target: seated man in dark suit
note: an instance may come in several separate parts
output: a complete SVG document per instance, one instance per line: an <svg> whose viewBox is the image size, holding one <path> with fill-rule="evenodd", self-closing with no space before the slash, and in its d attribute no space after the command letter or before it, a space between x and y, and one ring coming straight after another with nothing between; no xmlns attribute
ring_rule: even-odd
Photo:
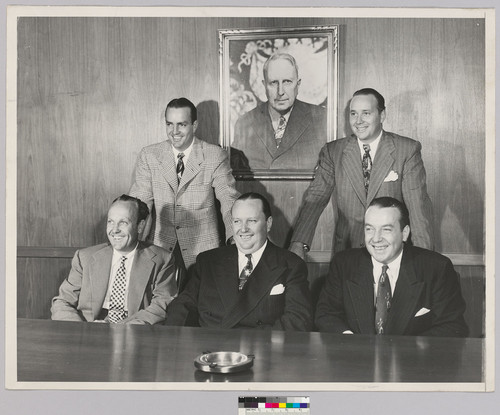
<svg viewBox="0 0 500 415"><path fill-rule="evenodd" d="M184 325L191 324L215 328L270 328L280 330L290 330L307 331L312 329L312 314L306 264L298 256L274 245L266 238L272 224L272 218L269 203L264 197L256 193L247 193L237 199L232 208L232 223L235 245L217 248L199 254L185 290L174 300L169 308L166 321L166 325Z"/></svg>
<svg viewBox="0 0 500 415"><path fill-rule="evenodd" d="M409 215L406 206L397 200L389 197L382 197L373 200L366 211L364 220L365 248L356 248L343 251L335 255L331 263L329 272L318 302L315 322L320 331L340 333L440 336L463 337L469 333L463 317L466 305L462 296L458 276L449 259L435 252L405 244L410 234Z"/></svg>
<svg viewBox="0 0 500 415"><path fill-rule="evenodd" d="M108 212L107 223L107 235L110 242L79 250L75 253L69 275L60 286L59 293L52 301L52 320L60 320L120 323L154 324L165 320L167 306L177 293L173 256L162 248L138 241L138 236L143 230L149 211L147 205L138 199L125 195L114 200Z"/></svg>

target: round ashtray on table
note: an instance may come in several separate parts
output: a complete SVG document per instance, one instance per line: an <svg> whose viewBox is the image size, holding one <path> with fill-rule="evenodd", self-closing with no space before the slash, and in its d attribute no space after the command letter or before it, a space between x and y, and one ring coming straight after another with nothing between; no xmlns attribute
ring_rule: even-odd
<svg viewBox="0 0 500 415"><path fill-rule="evenodd" d="M196 368L202 371L210 373L232 373L242 371L248 369L253 366L254 356L252 355L247 355L237 352L222 351L218 352L207 352L200 355L193 361Z"/></svg>

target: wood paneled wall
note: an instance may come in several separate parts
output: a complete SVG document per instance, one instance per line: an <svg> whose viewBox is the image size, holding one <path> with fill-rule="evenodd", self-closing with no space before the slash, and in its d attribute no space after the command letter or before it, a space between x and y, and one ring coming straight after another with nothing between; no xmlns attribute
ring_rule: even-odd
<svg viewBox="0 0 500 415"><path fill-rule="evenodd" d="M165 139L163 109L172 97L187 96L199 107L199 136L210 142L218 142L218 29L303 26L339 23L339 137L350 133L346 119L346 106L354 90L369 86L377 89L386 97L387 111L386 129L422 141L429 193L433 202L437 249L446 253L483 255L484 210L485 82L484 21L480 19L234 18L155 18L55 17L41 18L21 17L18 22L18 194L18 245L32 247L81 247L105 241L104 221L109 202L129 189L138 152L144 146ZM307 182L238 182L240 191L255 190L268 194L273 204L275 224L272 236L277 243L285 246ZM33 278L59 279L60 265L57 259L36 260L22 259L18 270L19 288L29 288ZM331 210L328 206L320 221L313 246L316 251L331 250ZM46 287L52 291L56 284L47 282Z"/></svg>

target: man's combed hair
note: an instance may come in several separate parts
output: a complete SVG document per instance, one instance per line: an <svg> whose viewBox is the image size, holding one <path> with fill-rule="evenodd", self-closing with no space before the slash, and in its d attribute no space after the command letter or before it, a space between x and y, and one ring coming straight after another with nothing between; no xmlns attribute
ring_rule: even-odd
<svg viewBox="0 0 500 415"><path fill-rule="evenodd" d="M384 111L386 107L385 106L385 100L383 96L377 91L375 89L369 88L364 88L357 91L353 94L353 98L354 96L363 95L372 95L376 98L377 102L377 107L379 111L380 112Z"/></svg>
<svg viewBox="0 0 500 415"><path fill-rule="evenodd" d="M243 194L236 199L236 201L255 200L259 200L262 202L263 208L263 212L265 216L266 220L270 217L272 216L271 211L270 205L268 201L265 197L258 193L254 192L249 192L244 194Z"/></svg>
<svg viewBox="0 0 500 415"><path fill-rule="evenodd" d="M139 199L125 194L122 194L122 195L113 200L112 205L113 204L120 201L133 203L137 206L138 216L137 223L139 223L143 220L146 220L149 214L149 209L146 203L145 203Z"/></svg>
<svg viewBox="0 0 500 415"><path fill-rule="evenodd" d="M189 99L182 97L180 98L176 98L171 100L167 105L165 112L165 117L166 119L167 110L170 108L188 108L190 109L191 117L191 123L193 123L198 120L197 119L197 111L196 107Z"/></svg>
<svg viewBox="0 0 500 415"><path fill-rule="evenodd" d="M264 79L268 79L267 78L268 67L270 63L271 62L279 60L285 60L289 62L295 69L298 78L299 69L298 71L298 66L294 57L291 55L287 53L282 53L278 52L270 56L266 62L264 63L263 70Z"/></svg>
<svg viewBox="0 0 500 415"><path fill-rule="evenodd" d="M373 206L383 208L395 207L400 213L400 217L399 221L402 229L407 225L410 225L409 212L405 204L394 198L390 197L380 197L375 199L369 204L368 208Z"/></svg>

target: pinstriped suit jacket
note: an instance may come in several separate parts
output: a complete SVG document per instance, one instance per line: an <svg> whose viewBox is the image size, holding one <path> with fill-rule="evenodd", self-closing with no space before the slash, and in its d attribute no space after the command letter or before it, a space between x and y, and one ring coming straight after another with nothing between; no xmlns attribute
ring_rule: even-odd
<svg viewBox="0 0 500 415"><path fill-rule="evenodd" d="M165 141L142 148L137 161L134 181L129 194L149 204L154 203L156 217L148 239L155 244L172 252L178 240L186 268L194 263L199 253L219 246L221 242L218 227L216 197L220 203L220 208L225 225L227 239L232 235L231 224L231 206L240 194L235 188L235 181L230 169L227 152L219 147L205 142L195 137L193 147L185 168L182 178L179 185L176 172L176 162L170 142Z"/></svg>
<svg viewBox="0 0 500 415"><path fill-rule="evenodd" d="M242 291L238 291L238 253L235 245L221 247L199 255L185 290L169 306L166 322L167 325L184 325L189 324L215 328L270 328L280 330L308 331L312 329L312 314L306 264L294 254L268 241L262 256L245 285ZM273 293L273 287L282 288L282 292Z"/></svg>
<svg viewBox="0 0 500 415"><path fill-rule="evenodd" d="M385 330L385 334L464 337L469 333L463 316L466 306L462 296L458 277L450 260L444 256L432 251L411 246L404 246L400 269ZM316 324L319 330L338 333L348 330L362 334L374 334L375 318L373 268L370 253L364 248L347 250L335 255L317 305L316 316ZM423 307L430 311L420 314Z"/></svg>
<svg viewBox="0 0 500 415"><path fill-rule="evenodd" d="M333 253L352 247L356 248L364 245L364 234L363 223L365 210L375 197L389 196L405 202L410 214L411 239L414 245L429 249L433 249L432 216L432 207L426 186L426 174L421 155L421 144L415 140L384 131L373 162L368 194L365 193L360 150L355 135L325 144L321 151L315 177L304 195L302 203L295 225L292 240L311 244L319 217L330 199L334 208L333 239Z"/></svg>

